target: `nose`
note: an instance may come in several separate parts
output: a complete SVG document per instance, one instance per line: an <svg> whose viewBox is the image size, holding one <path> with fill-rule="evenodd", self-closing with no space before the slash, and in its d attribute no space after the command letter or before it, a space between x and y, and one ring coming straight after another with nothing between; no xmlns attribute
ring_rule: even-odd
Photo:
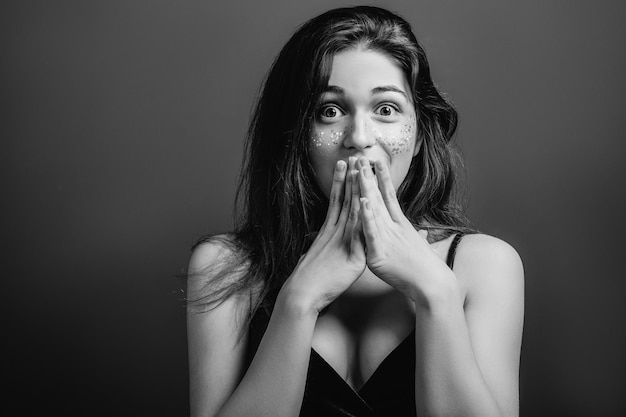
<svg viewBox="0 0 626 417"><path fill-rule="evenodd" d="M349 130L345 133L346 137L344 139L343 143L345 147L360 150L368 148L375 144L375 136L367 119L364 115L356 114L353 118Z"/></svg>

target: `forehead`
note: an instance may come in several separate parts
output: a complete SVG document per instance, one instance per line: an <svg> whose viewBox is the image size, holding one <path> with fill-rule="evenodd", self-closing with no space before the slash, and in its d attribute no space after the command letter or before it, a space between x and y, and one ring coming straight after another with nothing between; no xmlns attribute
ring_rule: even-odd
<svg viewBox="0 0 626 417"><path fill-rule="evenodd" d="M381 52L370 50L354 49L350 49L334 54L330 76L328 82L329 86L338 86L348 91L371 90L377 87L387 85L394 86L405 91L409 96L409 86L403 71L397 63L387 55Z"/></svg>

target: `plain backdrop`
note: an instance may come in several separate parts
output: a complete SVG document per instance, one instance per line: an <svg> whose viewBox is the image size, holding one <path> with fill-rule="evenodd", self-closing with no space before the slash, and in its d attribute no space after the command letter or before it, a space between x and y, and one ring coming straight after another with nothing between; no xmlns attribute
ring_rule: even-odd
<svg viewBox="0 0 626 417"><path fill-rule="evenodd" d="M3 357L7 404L19 405L17 414L183 416L188 413L185 319L180 278L190 256L189 247L202 234L229 230L244 135L254 99L273 58L301 22L331 7L352 3L324 1L25 1L4 1L0 7L0 77L3 233ZM521 408L523 416L617 416L626 414L626 325L624 251L626 105L626 2L617 1L542 1L508 2L460 1L382 1L373 3L400 13L412 24L429 57L435 82L457 107L461 118L457 137L467 161L468 213L478 228L511 243L523 257L526 274L526 315L521 368Z"/></svg>

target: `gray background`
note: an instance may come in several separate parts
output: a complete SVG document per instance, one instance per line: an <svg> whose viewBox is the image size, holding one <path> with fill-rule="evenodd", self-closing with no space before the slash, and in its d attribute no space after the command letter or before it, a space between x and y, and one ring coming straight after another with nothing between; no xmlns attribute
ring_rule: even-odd
<svg viewBox="0 0 626 417"><path fill-rule="evenodd" d="M93 415L184 415L188 412L185 325L178 275L187 264L190 244L203 233L229 230L244 133L255 94L274 56L299 23L341 2L250 1L4 1L0 10L2 137L3 276L4 339L9 401L21 406L25 414L46 411ZM411 21L430 58L435 81L457 106L461 117L458 135L465 153L469 185L468 213L480 229L510 242L520 252L526 267L526 316L521 375L522 415L616 415L625 414L626 362L624 250L624 163L626 75L626 2L530 1L512 3L484 1L377 1Z"/></svg>

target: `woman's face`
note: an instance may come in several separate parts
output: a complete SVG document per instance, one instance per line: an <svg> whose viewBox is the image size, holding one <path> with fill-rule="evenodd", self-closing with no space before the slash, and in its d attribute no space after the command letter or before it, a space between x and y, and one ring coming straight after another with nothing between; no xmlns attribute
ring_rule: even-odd
<svg viewBox="0 0 626 417"><path fill-rule="evenodd" d="M366 156L372 163L383 159L389 166L393 183L396 190L405 178L413 156L417 153L420 144L416 143L416 117L410 88L404 74L398 65L386 55L380 52L369 50L351 49L337 53L334 57L328 85L320 98L310 136L311 159L317 183L326 195L329 196L335 163L340 159L346 161L352 156Z"/></svg>

